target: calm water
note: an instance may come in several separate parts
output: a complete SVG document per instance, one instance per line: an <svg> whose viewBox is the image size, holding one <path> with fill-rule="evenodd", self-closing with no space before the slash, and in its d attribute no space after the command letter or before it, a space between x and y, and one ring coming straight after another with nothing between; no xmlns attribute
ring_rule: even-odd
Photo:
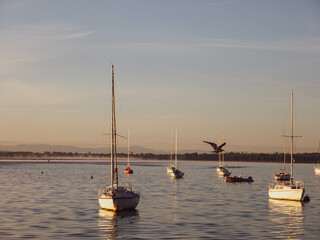
<svg viewBox="0 0 320 240"><path fill-rule="evenodd" d="M136 211L117 213L100 210L97 199L98 189L105 183L109 183L109 166L99 163L2 163L0 165L0 180L0 239L114 239L320 239L320 176L315 175L313 171L313 165L295 164L295 177L306 180L307 192L311 199L309 203L303 205L297 202L275 201L268 200L268 181L272 179L273 173L282 168L281 164L263 163L228 163L234 175L239 175L241 166L243 176L252 176L255 183L226 183L216 175L215 162L181 162L180 167L185 173L185 177L181 179L172 179L166 175L166 163L143 162L133 163L134 174L130 176L132 185L141 189L141 199ZM120 165L120 182L126 185L129 178L121 172L126 166Z"/></svg>

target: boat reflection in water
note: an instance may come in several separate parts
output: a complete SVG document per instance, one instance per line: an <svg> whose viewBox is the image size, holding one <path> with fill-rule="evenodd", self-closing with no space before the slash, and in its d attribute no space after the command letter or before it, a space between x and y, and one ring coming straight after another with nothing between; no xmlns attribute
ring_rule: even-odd
<svg viewBox="0 0 320 240"><path fill-rule="evenodd" d="M270 220L276 224L272 229L273 233L275 233L279 238L294 239L304 239L304 205L305 203L298 201L283 200L279 200L269 199Z"/></svg>
<svg viewBox="0 0 320 240"><path fill-rule="evenodd" d="M100 209L98 212L98 226L100 230L103 239L113 240L118 239L118 234L120 239L128 239L133 238L137 235L137 230L135 224L139 218L139 214L137 210L132 210L116 212Z"/></svg>

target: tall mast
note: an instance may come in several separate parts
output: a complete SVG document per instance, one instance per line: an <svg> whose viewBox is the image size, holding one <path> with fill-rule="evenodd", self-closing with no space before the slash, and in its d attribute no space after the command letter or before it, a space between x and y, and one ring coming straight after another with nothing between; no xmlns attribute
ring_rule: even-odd
<svg viewBox="0 0 320 240"><path fill-rule="evenodd" d="M114 86L114 67L112 64L112 125L111 123L112 127L112 157L111 161L112 167L112 187L114 183L116 185L116 189L118 186L118 179L117 160L116 141L116 126L115 109L115 105Z"/></svg>
<svg viewBox="0 0 320 240"><path fill-rule="evenodd" d="M130 133L128 129L128 166L130 166Z"/></svg>
<svg viewBox="0 0 320 240"><path fill-rule="evenodd" d="M291 182L293 179L293 91L291 91Z"/></svg>
<svg viewBox="0 0 320 240"><path fill-rule="evenodd" d="M177 135L178 137L177 133L177 129L176 127L176 131L175 144L175 166L177 169Z"/></svg>
<svg viewBox="0 0 320 240"><path fill-rule="evenodd" d="M224 150L222 153L222 166L224 166ZM223 133L223 141L221 142L225 142L225 137Z"/></svg>
<svg viewBox="0 0 320 240"><path fill-rule="evenodd" d="M219 167L223 166L222 165L221 161L222 163L221 158L221 152L218 153L219 161ZM218 145L220 145L220 141L218 141Z"/></svg>
<svg viewBox="0 0 320 240"><path fill-rule="evenodd" d="M113 72L113 65L111 65L112 77L111 85L112 93L111 117L111 133L110 135L111 139L110 143L111 143L110 155L111 161L111 184L112 188L114 184L114 138L113 140L114 135L113 114L113 103L114 101L113 96L114 98L113 89L113 84L114 79Z"/></svg>
<svg viewBox="0 0 320 240"><path fill-rule="evenodd" d="M172 150L173 146L172 148L173 144L173 131L171 128L171 133L170 148L170 153L171 151L170 158L170 164L173 165L173 157L172 159L173 152L173 148Z"/></svg>
<svg viewBox="0 0 320 240"><path fill-rule="evenodd" d="M286 164L285 166L286 160L286 140L285 138L283 143L285 144L283 144L284 158L284 167L283 168L285 172L285 168ZM283 136L287 135L286 134L285 128L285 124L284 123L283 132Z"/></svg>

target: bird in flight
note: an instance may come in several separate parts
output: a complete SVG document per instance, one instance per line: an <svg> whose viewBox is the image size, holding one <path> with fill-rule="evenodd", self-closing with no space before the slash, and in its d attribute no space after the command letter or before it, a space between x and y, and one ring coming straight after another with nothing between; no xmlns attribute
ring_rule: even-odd
<svg viewBox="0 0 320 240"><path fill-rule="evenodd" d="M212 142L206 141L202 141L205 143L209 144L213 147L214 151L211 151L217 153L224 151L222 148L222 147L227 143L225 142L222 144L218 146L216 146L218 145Z"/></svg>

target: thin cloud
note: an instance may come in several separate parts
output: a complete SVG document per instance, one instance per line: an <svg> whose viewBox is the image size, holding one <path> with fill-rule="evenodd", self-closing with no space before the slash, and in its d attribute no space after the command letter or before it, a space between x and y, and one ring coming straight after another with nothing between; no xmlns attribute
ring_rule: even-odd
<svg viewBox="0 0 320 240"><path fill-rule="evenodd" d="M36 86L33 84L25 82L10 80L0 83L1 93L0 99L4 102L15 105L43 106L61 104L67 100L63 94L61 94L61 91L57 91L51 87L40 86Z"/></svg>
<svg viewBox="0 0 320 240"><path fill-rule="evenodd" d="M229 49L240 49L268 51L294 52L299 53L305 53L320 54L320 38L304 36L306 37L277 40L279 41L254 41L250 40L228 39L185 39L181 42L133 42L111 43L94 47L94 48L117 49L123 49L142 52L168 52L172 54L201 53L209 51L213 51L216 49L224 48Z"/></svg>
<svg viewBox="0 0 320 240"><path fill-rule="evenodd" d="M41 38L50 39L69 39L80 38L92 35L94 31L83 30L82 26L65 23L44 23L42 24L37 24L17 26L11 29L0 31L0 40L3 39L21 38L24 39L43 39Z"/></svg>

